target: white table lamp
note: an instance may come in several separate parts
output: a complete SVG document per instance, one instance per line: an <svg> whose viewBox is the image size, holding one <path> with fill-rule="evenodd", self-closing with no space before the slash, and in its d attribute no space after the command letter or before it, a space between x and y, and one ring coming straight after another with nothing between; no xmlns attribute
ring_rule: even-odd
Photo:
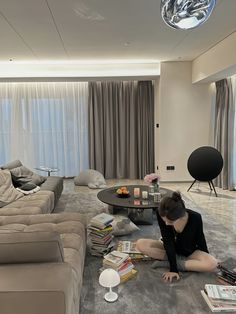
<svg viewBox="0 0 236 314"><path fill-rule="evenodd" d="M118 298L118 294L112 291L112 287L113 287L117 286L120 282L120 277L117 271L113 270L115 269L107 268L109 269L106 269L100 274L99 279L99 284L104 287L109 288L109 292L106 293L104 297L107 302L113 302L117 300Z"/></svg>

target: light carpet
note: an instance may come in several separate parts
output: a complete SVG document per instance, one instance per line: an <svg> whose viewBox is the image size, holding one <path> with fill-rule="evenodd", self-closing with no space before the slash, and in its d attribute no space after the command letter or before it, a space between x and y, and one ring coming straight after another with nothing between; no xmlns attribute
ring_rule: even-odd
<svg viewBox="0 0 236 314"><path fill-rule="evenodd" d="M102 259L97 257L91 256L87 249L84 272L83 285L81 297L81 314L106 314L110 313L139 314L143 313L150 314L194 314L211 313L201 295L200 291L206 283L217 283L215 273L197 273L191 272L185 273L181 273L181 280L170 283L163 282L162 278L162 274L165 269L161 268L154 270L150 267L152 262L142 262L136 263L136 268L138 272L137 276L129 281L113 289L119 293L119 299L114 303L107 303L104 299L104 295L107 290L98 284L99 270L102 264ZM191 200L185 198L186 207L196 211L202 214L204 225L204 230L209 250L218 259L223 260L231 256L236 258L236 241L235 236L232 232L221 225L202 208L197 207ZM65 187L62 195L56 207L55 212L67 211L75 212L86 213L92 217L99 212L107 210L107 206L101 203L96 196L99 190L91 190L86 187L74 187L73 180L65 180ZM153 225L140 226L141 230L137 231L130 236L118 237L122 240L130 239L135 240L141 238L159 238L160 235L155 216Z"/></svg>

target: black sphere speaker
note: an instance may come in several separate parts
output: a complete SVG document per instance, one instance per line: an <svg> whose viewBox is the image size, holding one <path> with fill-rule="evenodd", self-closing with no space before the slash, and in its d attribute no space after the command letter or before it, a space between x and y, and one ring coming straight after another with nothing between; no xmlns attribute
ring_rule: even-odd
<svg viewBox="0 0 236 314"><path fill-rule="evenodd" d="M199 181L210 181L217 177L220 173L223 167L223 159L220 152L216 149L212 147L208 146L203 146L193 151L190 156L188 160L187 166L189 172L193 178Z"/></svg>
<svg viewBox="0 0 236 314"><path fill-rule="evenodd" d="M212 180L216 178L222 170L223 166L223 159L221 154L218 150L213 147L208 146L204 146L197 149L192 152L188 159L187 166L188 170L190 174L195 180L192 184L188 190L189 191L195 182L198 181L208 182L211 189L213 188L216 196L217 196Z"/></svg>

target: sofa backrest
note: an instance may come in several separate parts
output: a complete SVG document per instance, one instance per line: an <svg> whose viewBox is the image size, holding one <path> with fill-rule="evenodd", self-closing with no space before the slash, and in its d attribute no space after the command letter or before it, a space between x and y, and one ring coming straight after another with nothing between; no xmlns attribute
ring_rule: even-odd
<svg viewBox="0 0 236 314"><path fill-rule="evenodd" d="M14 231L14 224L9 229L1 230L0 235L0 264L6 264L29 263L39 263L62 262L64 261L63 248L60 237L59 233L55 231L44 231L24 232Z"/></svg>

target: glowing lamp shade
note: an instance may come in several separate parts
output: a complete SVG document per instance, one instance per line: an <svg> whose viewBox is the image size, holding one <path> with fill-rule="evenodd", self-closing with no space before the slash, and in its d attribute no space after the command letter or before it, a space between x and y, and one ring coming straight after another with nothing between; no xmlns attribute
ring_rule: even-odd
<svg viewBox="0 0 236 314"><path fill-rule="evenodd" d="M214 8L215 4L215 0L161 0L161 15L165 23L169 26L176 29L191 29L197 27L202 24L208 19L212 12Z"/></svg>
<svg viewBox="0 0 236 314"><path fill-rule="evenodd" d="M107 302L113 302L117 300L118 298L118 294L112 291L112 287L113 287L117 286L120 282L120 277L117 271L113 270L115 269L106 269L100 274L99 279L99 284L104 287L109 288L109 292L106 293L104 297Z"/></svg>

